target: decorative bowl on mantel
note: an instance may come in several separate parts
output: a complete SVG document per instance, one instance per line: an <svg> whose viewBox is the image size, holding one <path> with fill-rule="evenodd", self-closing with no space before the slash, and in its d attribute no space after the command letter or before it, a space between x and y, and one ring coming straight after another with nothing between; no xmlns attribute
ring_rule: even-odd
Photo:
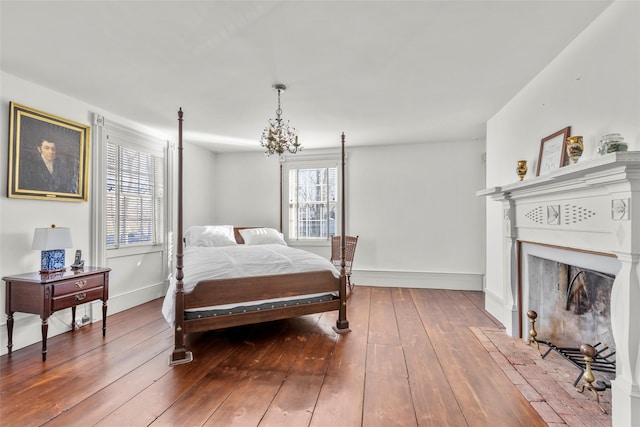
<svg viewBox="0 0 640 427"><path fill-rule="evenodd" d="M612 133L603 136L598 147L598 152L601 156L609 153L628 150L628 145L620 134L616 133Z"/></svg>

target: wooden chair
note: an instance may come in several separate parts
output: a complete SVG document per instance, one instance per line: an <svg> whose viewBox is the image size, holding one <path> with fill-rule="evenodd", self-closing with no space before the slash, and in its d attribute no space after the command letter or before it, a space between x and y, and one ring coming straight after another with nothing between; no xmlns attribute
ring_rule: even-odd
<svg viewBox="0 0 640 427"><path fill-rule="evenodd" d="M349 292L353 291L353 285L350 279L352 271L352 267L357 243L359 236L345 236L345 273ZM341 236L334 236L332 239L331 261L339 270L341 267L342 258L341 255Z"/></svg>

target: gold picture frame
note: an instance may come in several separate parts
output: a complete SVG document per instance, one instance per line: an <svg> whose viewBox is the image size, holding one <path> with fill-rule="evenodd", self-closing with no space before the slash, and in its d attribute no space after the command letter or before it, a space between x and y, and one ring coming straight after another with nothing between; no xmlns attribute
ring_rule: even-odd
<svg viewBox="0 0 640 427"><path fill-rule="evenodd" d="M571 127L569 126L558 131L546 137L541 140L536 176L544 175L565 165L566 161L565 141L570 135Z"/></svg>
<svg viewBox="0 0 640 427"><path fill-rule="evenodd" d="M21 198L80 202L88 200L88 173L90 126L79 123L11 102L10 107L8 185L7 196L11 198Z"/></svg>

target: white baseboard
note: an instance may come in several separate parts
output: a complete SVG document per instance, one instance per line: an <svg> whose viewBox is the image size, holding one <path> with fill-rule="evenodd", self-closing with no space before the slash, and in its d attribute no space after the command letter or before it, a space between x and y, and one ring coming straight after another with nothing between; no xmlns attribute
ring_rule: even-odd
<svg viewBox="0 0 640 427"><path fill-rule="evenodd" d="M351 282L357 285L390 287L403 287L433 289L464 290L479 291L483 291L483 281L484 275L479 273L463 273L429 272L395 271L373 270L354 270L351 277Z"/></svg>
<svg viewBox="0 0 640 427"><path fill-rule="evenodd" d="M117 295L110 295L107 304L108 308L107 315L111 315L163 296L166 291L166 283L158 283ZM38 315L14 313L13 340L13 351L41 342L41 320ZM71 330L71 308L54 313L48 320L48 338L52 337ZM98 300L77 307L76 314L76 320L80 319L87 311L93 322L102 321L102 301ZM0 355L8 353L7 344L8 340L6 322L6 316L0 324Z"/></svg>
<svg viewBox="0 0 640 427"><path fill-rule="evenodd" d="M34 314L14 313L13 342L13 351L36 343L40 346L42 340L41 327L42 322L40 316ZM53 314L48 320L48 338L71 330L71 309L67 309ZM6 317L1 325L0 323L0 355L8 353L7 345L8 341L6 322ZM81 318L84 313L84 306L77 307L77 313Z"/></svg>
<svg viewBox="0 0 640 427"><path fill-rule="evenodd" d="M109 295L108 303L108 315L117 313L145 303L161 297L165 295L167 287L165 283L158 283L115 295ZM94 322L102 319L101 304L103 303L100 301L93 302L92 318L92 322Z"/></svg>
<svg viewBox="0 0 640 427"><path fill-rule="evenodd" d="M502 312L505 306L505 303L502 297L499 296L490 290L485 288L485 310L492 312ZM499 318L495 315L494 313L494 317Z"/></svg>
<svg viewBox="0 0 640 427"><path fill-rule="evenodd" d="M519 337L521 334L520 329L520 325L518 317L518 310L505 302L503 298L487 289L485 289L485 310L487 311L505 326L506 332L509 335L513 337Z"/></svg>

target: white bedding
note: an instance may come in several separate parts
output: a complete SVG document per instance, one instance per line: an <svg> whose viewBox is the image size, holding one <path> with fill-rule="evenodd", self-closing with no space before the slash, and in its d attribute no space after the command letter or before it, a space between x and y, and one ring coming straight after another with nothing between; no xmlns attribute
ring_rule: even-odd
<svg viewBox="0 0 640 427"><path fill-rule="evenodd" d="M264 245L242 245L219 247L186 247L184 253L183 281L185 293L190 292L199 281L207 279L243 277L325 270L331 271L336 278L340 277L338 270L329 260L312 253L280 244L266 244ZM172 279L163 303L162 311L166 320L173 326L175 311L175 278ZM241 305L249 305L246 301ZM221 305L214 308L222 308Z"/></svg>

